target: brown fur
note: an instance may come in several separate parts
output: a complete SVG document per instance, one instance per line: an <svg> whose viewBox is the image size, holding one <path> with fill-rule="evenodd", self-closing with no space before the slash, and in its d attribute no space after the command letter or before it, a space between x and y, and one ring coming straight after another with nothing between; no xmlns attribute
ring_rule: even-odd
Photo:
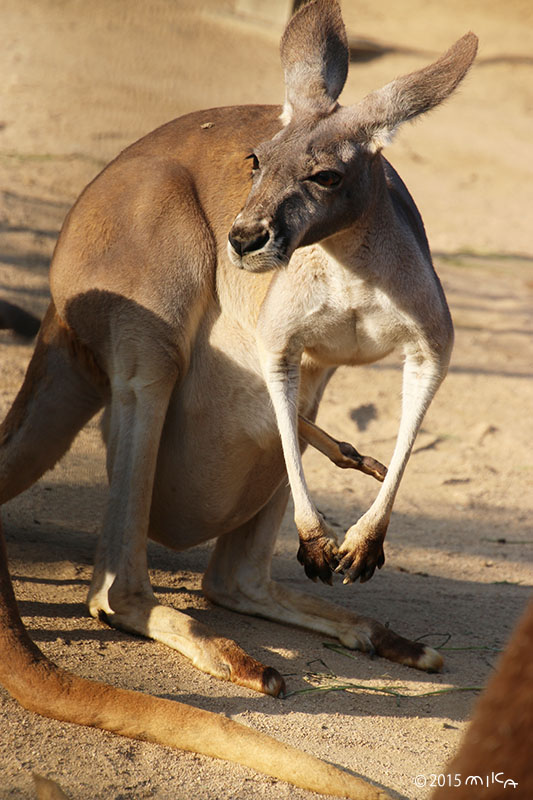
<svg viewBox="0 0 533 800"><path fill-rule="evenodd" d="M275 696L284 690L281 675L184 613L158 604L149 580L146 551L147 536L180 551L212 538L217 540L202 584L206 597L237 611L301 626L418 669L438 669L443 661L436 651L405 639L376 621L271 580L270 566L290 484L300 544L299 556L309 577L331 582L334 572L344 572L344 583L369 580L384 563L384 540L394 500L422 418L447 370L454 334L444 294L434 270L420 214L401 180L379 151L391 128L444 99L463 77L475 55L475 36L467 36L438 63L396 82L394 92L384 91L347 110L336 103L345 78L348 53L340 10L335 0L314 0L293 18L281 43L287 94L282 116L273 105L224 108L194 113L163 126L126 149L84 191L66 219L54 255L50 277L53 298L22 388L0 431L0 504L26 489L61 458L82 426L102 407L110 488L88 601L91 615L114 626L168 644L205 672ZM31 642L18 617L3 549L0 553L0 681L22 704L38 713L236 761L303 787L342 797L386 798L379 789L226 719L179 704L83 680L52 665ZM405 353L404 402L397 443L388 469L312 425L321 397L335 367L374 362L399 347ZM308 493L301 461L302 442L317 446L338 464L358 468L382 481L377 498L339 544Z"/></svg>
<svg viewBox="0 0 533 800"><path fill-rule="evenodd" d="M459 776L461 785L436 789L431 800L470 800L474 797L478 800L502 800L509 797L518 800L530 800L533 796L533 772L531 760L533 749L533 602L530 602L515 630L495 671L474 710L473 719L467 730L458 753L448 766L446 771L452 776ZM467 778L477 777L481 780L475 783ZM506 780L516 782L516 787L511 783L504 787Z"/></svg>

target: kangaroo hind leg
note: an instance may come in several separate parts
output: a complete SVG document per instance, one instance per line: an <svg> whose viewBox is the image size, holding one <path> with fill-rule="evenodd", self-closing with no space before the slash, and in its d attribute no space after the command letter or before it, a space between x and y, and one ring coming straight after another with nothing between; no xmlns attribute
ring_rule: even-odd
<svg viewBox="0 0 533 800"><path fill-rule="evenodd" d="M287 585L272 580L270 568L279 526L286 507L289 491L288 486L282 485L256 517L238 529L218 539L203 580L203 592L210 600L238 612L258 616L308 629L337 639L348 648L369 652L405 665L428 671L438 671L443 664L441 655L432 648L404 638L374 619L362 616L331 601L302 592Z"/></svg>
<svg viewBox="0 0 533 800"><path fill-rule="evenodd" d="M107 391L107 379L91 355L60 320L52 302L43 321L35 349L22 386L0 429L0 505L31 486L66 453L78 432L103 405Z"/></svg>
<svg viewBox="0 0 533 800"><path fill-rule="evenodd" d="M107 417L107 456L110 487L108 503L98 547L94 573L88 599L90 613L111 626L148 637L173 648L189 658L196 667L209 674L277 696L283 689L283 680L279 674L249 656L234 642L218 635L186 614L158 603L149 580L147 557L147 542L151 501L160 441L172 392L182 376L181 357L162 344L157 328L144 327L142 341L134 335L139 326L132 323L132 335L123 335L117 345L111 372L111 396Z"/></svg>

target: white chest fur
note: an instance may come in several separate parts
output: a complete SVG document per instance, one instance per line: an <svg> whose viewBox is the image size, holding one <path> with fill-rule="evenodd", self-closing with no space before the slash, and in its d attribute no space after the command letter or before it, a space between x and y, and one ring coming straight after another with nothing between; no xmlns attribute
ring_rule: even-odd
<svg viewBox="0 0 533 800"><path fill-rule="evenodd" d="M261 309L258 328L268 347L279 352L285 348L291 353L299 351L306 354L324 366L370 363L382 358L409 338L410 318L399 310L383 286L379 285L368 275L359 274L341 264L319 247L310 247L297 251L287 270L276 275Z"/></svg>

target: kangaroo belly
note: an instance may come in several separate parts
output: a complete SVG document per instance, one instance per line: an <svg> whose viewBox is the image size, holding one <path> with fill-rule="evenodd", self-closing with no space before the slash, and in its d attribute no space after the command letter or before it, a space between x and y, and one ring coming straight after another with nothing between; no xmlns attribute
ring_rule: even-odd
<svg viewBox="0 0 533 800"><path fill-rule="evenodd" d="M174 549L185 549L234 529L255 515L268 501L285 476L285 466L274 414L256 355L254 337L230 321L220 318L213 323L206 323L200 332L187 375L172 396L160 447L151 512L150 537ZM304 395L311 399L313 386Z"/></svg>

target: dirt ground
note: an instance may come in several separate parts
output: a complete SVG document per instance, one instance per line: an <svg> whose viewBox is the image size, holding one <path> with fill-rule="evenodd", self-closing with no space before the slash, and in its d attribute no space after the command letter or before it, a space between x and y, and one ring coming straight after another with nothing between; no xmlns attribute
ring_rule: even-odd
<svg viewBox="0 0 533 800"><path fill-rule="evenodd" d="M79 674L221 712L373 780L399 798L423 800L459 742L475 700L530 593L533 534L530 525L533 469L532 362L533 248L531 244L533 8L529 0L343 1L348 32L396 47L378 60L353 64L342 102L350 103L399 74L424 66L469 28L480 35L480 58L457 96L415 126L406 126L387 154L408 185L420 207L454 317L457 340L450 373L427 416L399 495L388 536L385 568L365 585L324 587L309 584L295 558L297 539L289 510L275 558L274 576L288 585L307 588L388 623L399 632L443 648L447 666L440 675L426 675L354 652L351 657L324 647L324 637L212 607L200 594L200 578L209 557L209 546L177 555L153 545L149 551L153 582L162 601L187 610L285 674L291 696L277 701L197 673L184 659L164 647L108 629L90 618L84 606L99 522L106 496L103 452L96 419L81 433L68 457L37 485L2 509L20 610L33 638L51 659ZM232 0L202 3L179 0L2 0L0 7L0 295L42 315L48 302L47 269L62 219L81 189L111 157L135 138L173 117L197 108L246 102L281 102L283 91L277 49L280 30L235 16ZM43 719L26 712L0 690L0 798L32 798L32 770L58 780L71 798L186 800L308 799L315 796L236 766ZM387 463L397 428L401 377L399 359L390 358L373 367L339 371L328 390L318 418L326 429ZM372 501L377 485L363 475L338 471L319 454L305 454L307 477L319 507L338 528L345 530ZM21 382L33 346L9 333L0 331L0 414L5 414ZM323 686L352 683L350 691L296 693L317 683ZM375 691L379 687L397 691L401 697Z"/></svg>

